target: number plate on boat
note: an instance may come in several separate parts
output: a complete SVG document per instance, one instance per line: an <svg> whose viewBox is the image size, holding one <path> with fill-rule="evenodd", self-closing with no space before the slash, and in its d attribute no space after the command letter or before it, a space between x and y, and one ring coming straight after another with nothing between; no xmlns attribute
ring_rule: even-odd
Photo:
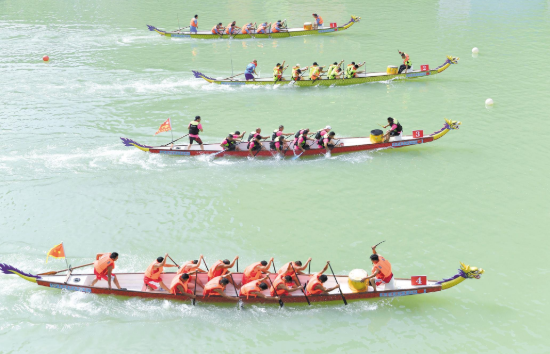
<svg viewBox="0 0 550 354"><path fill-rule="evenodd" d="M414 138L422 138L423 136L423 130L416 130L412 132Z"/></svg>
<svg viewBox="0 0 550 354"><path fill-rule="evenodd" d="M427 285L427 276L423 275L424 276L411 276L411 285L415 286L426 285Z"/></svg>
<svg viewBox="0 0 550 354"><path fill-rule="evenodd" d="M421 65L421 71L428 71L430 70L429 65Z"/></svg>

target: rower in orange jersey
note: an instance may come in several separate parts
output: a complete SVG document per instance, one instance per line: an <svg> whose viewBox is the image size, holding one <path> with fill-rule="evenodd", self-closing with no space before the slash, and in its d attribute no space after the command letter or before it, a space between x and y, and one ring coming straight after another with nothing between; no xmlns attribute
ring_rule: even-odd
<svg viewBox="0 0 550 354"><path fill-rule="evenodd" d="M96 277L91 284L92 288L100 280L108 280L108 287L111 291L111 279L114 278L114 282L118 289L121 289L116 275L112 273L115 267L115 263L118 259L118 252L113 252L111 253L105 253L97 256L97 260L93 263L94 267L94 273Z"/></svg>
<svg viewBox="0 0 550 354"><path fill-rule="evenodd" d="M240 27L236 26L236 21L234 21L226 27L224 33L227 34L231 35L234 34L238 34L238 33L241 29Z"/></svg>
<svg viewBox="0 0 550 354"><path fill-rule="evenodd" d="M219 260L214 263L210 268L208 274L208 280L210 281L216 277L223 276L229 274L229 269L232 268L239 257L237 255L231 263L228 259L223 260ZM230 283L238 289L241 288L235 284L232 277L229 277L228 279Z"/></svg>
<svg viewBox="0 0 550 354"><path fill-rule="evenodd" d="M194 299L197 297L193 293L189 288L190 276L187 272L182 274L176 274L173 279L170 286L170 292L174 295L181 295L189 297Z"/></svg>
<svg viewBox="0 0 550 354"><path fill-rule="evenodd" d="M315 21L316 28L320 29L324 28L323 27L324 22L322 17L317 14L312 14L313 17Z"/></svg>
<svg viewBox="0 0 550 354"><path fill-rule="evenodd" d="M323 270L317 273L313 274L307 284L306 289L306 295L324 294L328 294L329 292L334 290L340 287L338 284L331 288L326 289L323 285L329 278L323 274L328 268L329 263L327 260L327 263L323 269Z"/></svg>
<svg viewBox="0 0 550 354"><path fill-rule="evenodd" d="M203 295L204 297L215 296L221 296L229 300L234 301L239 301L239 297L233 297L225 294L226 285L230 283L230 277L228 273L226 275L214 277L213 279L209 280L204 289Z"/></svg>
<svg viewBox="0 0 550 354"><path fill-rule="evenodd" d="M163 290L167 291L171 291L163 282L161 278L161 274L163 273L164 267L176 267L175 265L165 264L168 253L163 257L159 257L153 262L149 266L145 272L144 277L144 283L146 286L147 290L154 290L158 289L152 282L158 283Z"/></svg>
<svg viewBox="0 0 550 354"><path fill-rule="evenodd" d="M293 292L300 289L302 287L294 283L293 278L289 275L278 274L273 282L273 286L270 288L271 296L288 296L290 292ZM292 269L289 264L289 268Z"/></svg>
<svg viewBox="0 0 550 354"><path fill-rule="evenodd" d="M303 267L301 261L289 262L282 266L276 273L281 274L285 276L287 275L291 276L294 280L295 283L298 284L298 280L296 278L296 274L301 275L306 274L302 272L307 268L307 267L311 261L310 257Z"/></svg>
<svg viewBox="0 0 550 354"><path fill-rule="evenodd" d="M190 274L190 287L193 288L195 283L195 279L196 275L191 275L191 273L206 273L206 271L200 268L199 269L200 265L203 260L203 255L200 256L198 260L191 260L183 263L177 273L178 276L185 273ZM197 285L204 289L204 285L198 277L196 280Z"/></svg>
<svg viewBox="0 0 550 354"><path fill-rule="evenodd" d="M368 280L374 291L377 291L377 285L385 284L385 290L391 290L395 289L394 279L390 262L376 252L376 246L371 247L373 253L370 257L372 264L373 262L372 274L366 277L361 281L366 281Z"/></svg>
<svg viewBox="0 0 550 354"><path fill-rule="evenodd" d="M273 256L269 261L269 263L264 260L263 261L254 263L245 268L243 275L242 286L252 281L259 279L262 275L263 272L269 274L269 270L273 261Z"/></svg>
<svg viewBox="0 0 550 354"><path fill-rule="evenodd" d="M263 278L252 281L242 286L239 295L242 296L246 296L247 300L250 297L259 297L265 299L274 300L278 301L280 297L276 296L267 296L262 293L262 291L267 290L269 287L265 281L268 279L269 275L268 275Z"/></svg>

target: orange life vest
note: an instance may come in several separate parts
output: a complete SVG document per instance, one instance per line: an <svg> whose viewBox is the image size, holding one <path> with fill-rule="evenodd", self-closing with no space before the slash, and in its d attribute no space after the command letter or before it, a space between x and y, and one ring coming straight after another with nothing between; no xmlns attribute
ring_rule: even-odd
<svg viewBox="0 0 550 354"><path fill-rule="evenodd" d="M208 273L208 279L210 280L216 277L218 277L224 275L228 273L228 269L226 268L222 268L218 269L219 266L224 264L223 261L219 260L212 265Z"/></svg>
<svg viewBox="0 0 550 354"><path fill-rule="evenodd" d="M243 279L242 283L243 285L255 280L259 279L262 273L258 268L262 266L260 261L248 266L245 269L243 273Z"/></svg>
<svg viewBox="0 0 550 354"><path fill-rule="evenodd" d="M311 278L308 283L306 287L306 291L307 295L320 294L324 293L323 292L322 290L317 288L317 285L322 285L321 281L319 280L320 274L316 272Z"/></svg>
<svg viewBox="0 0 550 354"><path fill-rule="evenodd" d="M261 282L260 280L256 280L242 286L240 291L240 295L245 296L246 296L248 300L249 296L257 297L257 295L256 294L252 294L252 292L260 292L263 290L258 286Z"/></svg>
<svg viewBox="0 0 550 354"><path fill-rule="evenodd" d="M266 32L265 31L267 25L262 24L258 27L257 31L258 33L262 31Z"/></svg>
<svg viewBox="0 0 550 354"><path fill-rule="evenodd" d="M178 291L177 286L180 285L182 286L185 292L190 293L190 291L188 289L188 284L190 279L187 279L184 281L180 279L181 275L175 275L173 279L170 286L170 292L175 295L176 295Z"/></svg>
<svg viewBox="0 0 550 354"><path fill-rule="evenodd" d="M284 284L288 287L292 287L295 283L287 283L285 279L284 280L284 275L279 274L275 279L273 282L273 286L270 289L271 296L289 295L288 294L290 293L286 290L282 289L278 289L279 284Z"/></svg>
<svg viewBox="0 0 550 354"><path fill-rule="evenodd" d="M379 261L375 264L373 265L372 272L373 274L378 268L379 272L376 277L376 278L380 279L384 279L384 280L389 277L388 281L391 280L392 270L390 262L388 261L383 257L379 255Z"/></svg>
<svg viewBox="0 0 550 354"><path fill-rule="evenodd" d="M159 279L161 274L163 271L163 267L155 268L153 267L156 265L161 264L155 260L155 261L151 263L145 272L144 276L153 280L157 280Z"/></svg>
<svg viewBox="0 0 550 354"><path fill-rule="evenodd" d="M242 29L242 34L247 34L249 33L249 29L251 25L247 24L243 26Z"/></svg>
<svg viewBox="0 0 550 354"><path fill-rule="evenodd" d="M190 24L190 26L197 27L198 27L198 20L196 18L192 18Z"/></svg>
<svg viewBox="0 0 550 354"><path fill-rule="evenodd" d="M218 292L214 292L215 289L220 289L223 291L225 290L225 286L224 286L220 284L221 276L217 276L211 280L205 285L203 293L203 296L207 296L214 295L219 296Z"/></svg>
<svg viewBox="0 0 550 354"><path fill-rule="evenodd" d="M112 266L112 269L116 268L115 267L115 262L110 257L111 253L104 253L95 261L94 262L94 268L97 272L97 273L101 274L106 272L108 267Z"/></svg>
<svg viewBox="0 0 550 354"><path fill-rule="evenodd" d="M311 76L311 80L316 80L320 75L320 68L316 66L312 66Z"/></svg>
<svg viewBox="0 0 550 354"><path fill-rule="evenodd" d="M295 274L294 270L298 267L295 263L295 262L288 262L279 269L277 273L280 274L282 274L284 276L289 275L295 278ZM286 272L288 267L290 263L293 265L294 269L291 266L288 272Z"/></svg>
<svg viewBox="0 0 550 354"><path fill-rule="evenodd" d="M184 273L188 273L196 268L198 268L198 264L196 265L194 264L192 260L184 263L177 272L178 275L180 275Z"/></svg>
<svg viewBox="0 0 550 354"><path fill-rule="evenodd" d="M220 34L219 30L218 30L217 26L214 26L212 29L212 34Z"/></svg>
<svg viewBox="0 0 550 354"><path fill-rule="evenodd" d="M230 24L226 27L225 32L227 34L232 34L233 29L232 24Z"/></svg>
<svg viewBox="0 0 550 354"><path fill-rule="evenodd" d="M318 25L322 25L324 22L322 17L320 16L318 16L317 19L317 23Z"/></svg>
<svg viewBox="0 0 550 354"><path fill-rule="evenodd" d="M280 32L278 26L277 28L277 23L274 23L271 27L271 31L272 33L276 33Z"/></svg>

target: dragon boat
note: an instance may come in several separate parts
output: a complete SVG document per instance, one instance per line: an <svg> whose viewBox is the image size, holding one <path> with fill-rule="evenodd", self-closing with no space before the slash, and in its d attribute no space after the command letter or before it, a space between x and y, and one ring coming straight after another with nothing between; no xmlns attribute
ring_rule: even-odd
<svg viewBox="0 0 550 354"><path fill-rule="evenodd" d="M327 302L342 301L342 297L349 301L419 295L442 291L457 285L467 279L479 279L484 272L482 268L474 267L461 263L458 273L450 278L439 281L426 279L425 284L418 286L417 277L394 279L394 289L385 289L385 285L378 286L377 291L363 283L364 287L359 292L356 280L352 277L353 270L349 276L343 275L328 276L328 280L323 285L328 288L335 286L337 281L340 286L341 293L336 289L327 294L313 295L306 295L301 291L296 291L280 298L286 303ZM44 275L52 272L35 275L24 272L12 266L0 263L0 269L4 274L17 275L24 279L42 286L57 289L95 294L113 295L133 297L187 301L190 299L182 295L174 295L161 290L146 291L144 283L144 273L116 273L119 282L122 290L108 288L106 281L100 281L92 288L91 284L95 277L94 273L73 274L74 268L66 270L66 274L58 275ZM196 287L197 302L214 303L219 303L232 301L219 296L212 296L206 297L202 295L202 288ZM251 297L239 296L239 299L246 303L259 303L276 302L258 297ZM163 273L161 277L165 284L170 284L176 273ZM225 290L226 295L237 298L236 289L229 283ZM298 275L301 284L306 285L311 275ZM237 284L242 282L242 273L231 273ZM199 280L206 284L208 279L206 273L198 273ZM270 274L271 282L275 279L276 274ZM269 297L269 288L262 293Z"/></svg>
<svg viewBox="0 0 550 354"><path fill-rule="evenodd" d="M298 36L332 34L340 32L349 28L353 25L361 20L361 18L357 16L351 16L351 20L342 26L307 30L303 28L287 28L287 32L259 34L235 34L231 35L227 34L220 35L211 33L211 31L199 31L196 33L191 33L187 31L175 30L177 31L166 31L150 25L147 25L148 29L167 37L205 39L245 39L256 38L260 39L267 38L285 38Z"/></svg>
<svg viewBox="0 0 550 354"><path fill-rule="evenodd" d="M416 70L410 69L406 72L393 74L387 72L380 72L362 73L353 78L328 79L324 78L313 80L304 77L300 80L296 81L287 76L286 80L276 81L272 78L258 78L254 80L256 81L230 78L224 79L215 79L197 71L192 71L196 78L201 78L210 83L225 85L293 85L302 87L319 86L343 86L360 84L372 82L413 79L432 76L440 73L446 70L450 65L458 63L459 59L458 57L447 56L446 61L437 68L429 70Z"/></svg>
<svg viewBox="0 0 550 354"><path fill-rule="evenodd" d="M423 131L415 131L416 136L410 135L391 137L388 142L373 143L370 137L357 137L336 139L337 145L343 145L335 147L331 150L331 154L337 154L379 149L398 148L428 143L439 139L445 135L450 131L459 129L461 122L445 119L445 124L440 130L426 136L423 135ZM192 145L190 150L187 150L187 145L159 146L150 146L140 144L130 139L120 137L125 146L134 147L146 152L170 155L190 156L214 154L220 157L225 156L248 157L249 153L247 149L247 142L241 142L237 145L242 151L224 151L219 144L204 144L204 151L197 145ZM302 156L323 155L327 153L326 149L317 147L317 143L312 143L310 149L304 152ZM270 141L263 141L262 143L266 150L257 151L257 156L264 157L276 157L275 151L270 150ZM278 155L283 157L290 156L295 156L293 146L291 141L288 148Z"/></svg>

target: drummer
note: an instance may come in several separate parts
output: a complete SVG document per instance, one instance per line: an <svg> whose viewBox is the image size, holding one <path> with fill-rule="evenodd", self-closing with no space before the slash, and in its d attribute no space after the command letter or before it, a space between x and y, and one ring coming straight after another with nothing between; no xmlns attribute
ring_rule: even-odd
<svg viewBox="0 0 550 354"><path fill-rule="evenodd" d="M338 284L331 288L326 289L323 285L329 278L323 274L327 269L329 265L329 261L328 260L323 270L317 273L313 274L307 284L306 289L306 294L308 295L323 294L327 294L334 290L339 288L341 286Z"/></svg>
<svg viewBox="0 0 550 354"><path fill-rule="evenodd" d="M371 248L373 253L370 257L372 264L373 262L372 274L362 279L361 281L364 282L368 280L370 285L371 285L376 293L377 290L377 285L385 284L385 290L394 290L395 286L394 279L390 262L376 252L376 245Z"/></svg>
<svg viewBox="0 0 550 354"><path fill-rule="evenodd" d="M403 130L403 128L399 122L391 117L388 117L387 121L389 121L387 125L382 127L385 128L390 127L390 128L386 133L384 136L384 142L388 142L391 136L392 137L400 136Z"/></svg>
<svg viewBox="0 0 550 354"><path fill-rule="evenodd" d="M404 70L406 73L406 70L411 69L411 62L410 58L408 54L400 51L398 51L401 56L402 60L403 58L403 63L404 64L400 65L398 73L402 73Z"/></svg>

